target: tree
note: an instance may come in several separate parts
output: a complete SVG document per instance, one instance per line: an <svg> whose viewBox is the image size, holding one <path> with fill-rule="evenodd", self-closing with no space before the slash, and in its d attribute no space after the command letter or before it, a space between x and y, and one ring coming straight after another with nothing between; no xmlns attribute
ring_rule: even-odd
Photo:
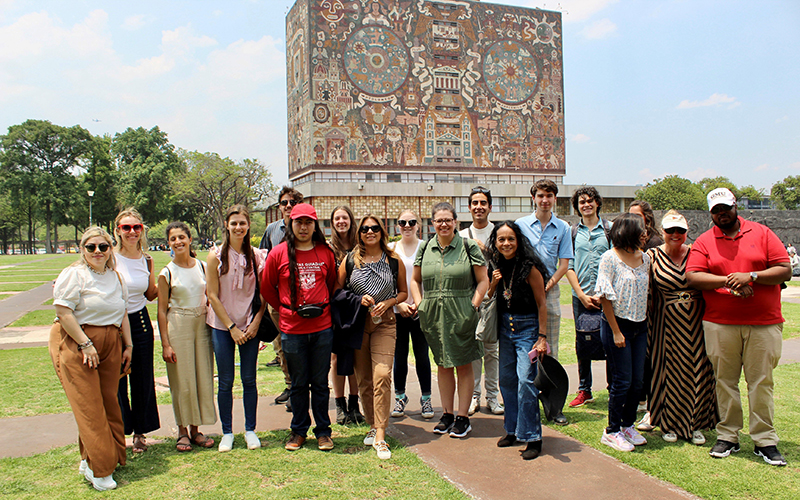
<svg viewBox="0 0 800 500"><path fill-rule="evenodd" d="M706 210L706 196L699 186L688 180L674 175L655 180L636 192L636 198L649 202L654 210Z"/></svg>
<svg viewBox="0 0 800 500"><path fill-rule="evenodd" d="M146 221L157 222L169 216L174 200L174 187L176 179L182 171L182 162L176 153L173 145L169 143L166 133L156 126L149 130L140 127L136 129L129 128L124 132L115 135L111 145L112 156L118 168L119 178L118 186L120 203L124 206L132 206L138 209Z"/></svg>
<svg viewBox="0 0 800 500"><path fill-rule="evenodd" d="M95 137L94 144L89 156L89 163L86 174L83 179L84 185L81 194L85 202L82 206L88 210L88 198L87 191L94 191L92 203L92 218L95 225L108 227L115 218L120 208L118 199L117 184L119 176L114 164L111 154L112 137L107 135L102 137Z"/></svg>
<svg viewBox="0 0 800 500"><path fill-rule="evenodd" d="M771 189L771 198L779 209L795 210L800 208L800 176L789 176L784 179L774 184Z"/></svg>
<svg viewBox="0 0 800 500"><path fill-rule="evenodd" d="M711 191L717 188L724 187L732 191L737 198L740 197L740 191L735 184L726 177L722 176L710 178L703 178L697 183L705 196Z"/></svg>
<svg viewBox="0 0 800 500"><path fill-rule="evenodd" d="M765 189L758 189L751 185L740 188L738 193L737 198L746 198L752 201L760 201L765 195Z"/></svg>

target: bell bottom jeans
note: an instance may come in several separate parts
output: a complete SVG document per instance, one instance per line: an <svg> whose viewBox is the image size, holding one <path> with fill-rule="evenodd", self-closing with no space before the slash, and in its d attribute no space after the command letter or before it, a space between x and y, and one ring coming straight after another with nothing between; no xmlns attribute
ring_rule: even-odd
<svg viewBox="0 0 800 500"><path fill-rule="evenodd" d="M504 418L504 428L506 433L515 435L520 442L533 442L542 440L540 410L538 396L540 391L533 385L537 372L537 363L532 363L528 355L538 337L538 314L529 314L501 313L498 318L499 364L499 384L505 407Z"/></svg>

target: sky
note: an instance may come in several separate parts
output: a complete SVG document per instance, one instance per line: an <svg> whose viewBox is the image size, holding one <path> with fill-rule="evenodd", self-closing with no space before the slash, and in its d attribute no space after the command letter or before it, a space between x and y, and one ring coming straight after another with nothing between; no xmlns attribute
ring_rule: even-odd
<svg viewBox="0 0 800 500"><path fill-rule="evenodd" d="M800 1L676 0L509 0L501 3L562 11L563 24L567 184L636 185L674 174L696 181L704 177L727 176L737 185L769 189L772 184L800 171ZM129 127L160 127L176 147L213 152L236 159L257 158L270 167L277 185L288 179L286 150L285 17L293 0L50 1L0 0L0 133L28 119L45 119L62 126L80 125L96 135L120 133Z"/></svg>

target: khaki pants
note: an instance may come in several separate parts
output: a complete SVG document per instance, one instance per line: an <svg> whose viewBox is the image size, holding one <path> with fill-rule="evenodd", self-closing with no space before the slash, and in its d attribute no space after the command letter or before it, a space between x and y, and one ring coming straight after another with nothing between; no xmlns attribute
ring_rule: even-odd
<svg viewBox="0 0 800 500"><path fill-rule="evenodd" d="M77 344L61 327L60 323L54 323L50 331L49 352L57 375L66 393L78 427L80 452L82 459L86 460L95 477L111 476L117 464L126 465L126 449L122 415L117 396L121 367L121 344L119 328L113 325L104 327L84 325L84 331L98 352L99 365L96 370L83 364L83 353L77 349Z"/></svg>
<svg viewBox="0 0 800 500"><path fill-rule="evenodd" d="M719 439L735 443L739 442L738 432L743 426L743 413L739 388L739 381L743 368L747 384L749 407L749 427L750 435L755 444L762 447L777 444L779 440L773 424L774 411L773 392L773 370L777 365L781 356L783 324L765 325L726 325L703 321L707 354L712 364L716 380L716 394L720 420L716 427Z"/></svg>
<svg viewBox="0 0 800 500"><path fill-rule="evenodd" d="M392 371L396 342L396 320L393 312L390 307L383 315L381 324L374 324L370 316L367 317L361 348L355 351L355 370L366 421L372 428L387 429L393 399L392 382Z"/></svg>
<svg viewBox="0 0 800 500"><path fill-rule="evenodd" d="M281 368L284 374L284 378L287 388L291 388L291 376L290 378L288 367L281 343L281 336L279 333L272 343L276 355L279 359ZM269 315L279 332L280 330L280 323L279 319L280 315L279 310L275 309L268 305Z"/></svg>

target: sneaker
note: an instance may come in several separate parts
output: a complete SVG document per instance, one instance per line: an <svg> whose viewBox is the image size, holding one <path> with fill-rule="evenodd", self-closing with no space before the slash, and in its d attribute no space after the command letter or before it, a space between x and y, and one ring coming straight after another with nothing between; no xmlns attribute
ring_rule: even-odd
<svg viewBox="0 0 800 500"><path fill-rule="evenodd" d="M334 449L334 444L331 437L327 435L317 436L318 444L318 449L322 451L328 451Z"/></svg>
<svg viewBox="0 0 800 500"><path fill-rule="evenodd" d="M463 438L472 430L469 419L469 417L457 416L453 425L449 433L451 438Z"/></svg>
<svg viewBox="0 0 800 500"><path fill-rule="evenodd" d="M454 423L455 418L454 414L450 413L443 413L438 424L434 427L433 432L437 434L445 434L449 432Z"/></svg>
<svg viewBox="0 0 800 500"><path fill-rule="evenodd" d="M735 453L740 451L740 447L739 443L735 443L723 440L717 440L717 441L712 448L709 453L713 458L725 458L729 456L731 452Z"/></svg>
<svg viewBox="0 0 800 500"><path fill-rule="evenodd" d="M498 415L502 415L504 412L504 407L498 402L496 398L487 398L487 406L489 410L492 414Z"/></svg>
<svg viewBox="0 0 800 500"><path fill-rule="evenodd" d="M705 444L706 440L705 436L704 435L701 431L697 430L695 430L692 435L691 442L694 444L699 446Z"/></svg>
<svg viewBox="0 0 800 500"><path fill-rule="evenodd" d="M306 441L306 437L300 435L293 432L289 435L289 439L285 445L285 449L289 451L296 451L300 449Z"/></svg>
<svg viewBox="0 0 800 500"><path fill-rule="evenodd" d="M289 401L290 393L290 388L285 388L282 393L274 399L275 404L285 404Z"/></svg>
<svg viewBox="0 0 800 500"><path fill-rule="evenodd" d="M391 414L391 416L396 418L403 417L405 408L409 400L407 396L405 396L401 399L399 398L395 398L395 404Z"/></svg>
<svg viewBox="0 0 800 500"><path fill-rule="evenodd" d="M591 392L583 390L579 390L577 395L574 400L569 403L569 407L574 408L582 406L587 403L594 402Z"/></svg>
<svg viewBox="0 0 800 500"><path fill-rule="evenodd" d="M480 401L479 397L473 396L473 397L470 404L468 412L468 415L471 416L478 411L479 411L480 407Z"/></svg>
<svg viewBox="0 0 800 500"><path fill-rule="evenodd" d="M88 467L88 464L86 460L81 460L78 471L79 475L81 475L85 477L85 472Z"/></svg>
<svg viewBox="0 0 800 500"><path fill-rule="evenodd" d="M233 446L234 440L234 436L231 432L227 434L224 434L220 442L218 449L219 452L227 452L231 451Z"/></svg>
<svg viewBox="0 0 800 500"><path fill-rule="evenodd" d="M786 466L787 462L778 450L776 445L771 445L763 447L755 446L754 451L755 456L761 456L764 460L767 463L774 466Z"/></svg>
<svg viewBox="0 0 800 500"><path fill-rule="evenodd" d="M113 479L112 475L107 476L98 478L94 477L93 472L88 466L88 463L84 471L84 475L85 479L91 483L94 488L98 491L104 491L114 489L117 487L117 483Z"/></svg>
<svg viewBox="0 0 800 500"><path fill-rule="evenodd" d="M392 455L390 450L386 441L375 441L372 446L376 451L378 459L385 460L390 459Z"/></svg>
<svg viewBox="0 0 800 500"><path fill-rule="evenodd" d="M667 432L662 434L662 439L666 442L671 443L676 443L678 438L676 433L672 432Z"/></svg>
<svg viewBox="0 0 800 500"><path fill-rule="evenodd" d="M432 404L430 397L426 399L420 398L421 410L421 414L423 418L428 419L433 418L434 414L434 410Z"/></svg>
<svg viewBox="0 0 800 500"><path fill-rule="evenodd" d="M245 431L245 439L248 450L253 450L261 448L261 442L260 440L254 431Z"/></svg>
<svg viewBox="0 0 800 500"><path fill-rule="evenodd" d="M621 428L621 433L625 439L635 446L639 446L647 444L646 439L632 426L622 429Z"/></svg>
<svg viewBox="0 0 800 500"><path fill-rule="evenodd" d="M371 446L374 444L377 431L377 429L373 428L367 433L363 441L364 445Z"/></svg>
<svg viewBox="0 0 800 500"><path fill-rule="evenodd" d="M601 443L609 446L619 451L625 452L629 452L634 450L634 445L629 442L622 434L622 432L608 433L604 430L601 440Z"/></svg>
<svg viewBox="0 0 800 500"><path fill-rule="evenodd" d="M650 423L650 412L646 412L640 421L636 426L636 429L640 431L647 432L654 430L654 426Z"/></svg>

